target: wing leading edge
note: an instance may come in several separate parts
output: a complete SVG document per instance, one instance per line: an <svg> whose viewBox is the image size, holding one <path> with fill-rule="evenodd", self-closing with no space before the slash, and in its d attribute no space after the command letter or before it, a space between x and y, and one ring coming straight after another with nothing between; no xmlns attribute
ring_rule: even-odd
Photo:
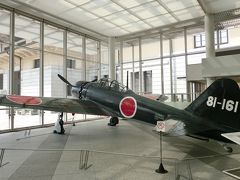
<svg viewBox="0 0 240 180"><path fill-rule="evenodd" d="M24 96L10 95L9 95L0 95L0 105L2 106L6 106L22 108L36 109L53 111L62 112L74 113L85 114L100 115L104 115L109 116L109 114L101 107L95 103L91 101L87 100L72 99L64 98L41 97Z"/></svg>

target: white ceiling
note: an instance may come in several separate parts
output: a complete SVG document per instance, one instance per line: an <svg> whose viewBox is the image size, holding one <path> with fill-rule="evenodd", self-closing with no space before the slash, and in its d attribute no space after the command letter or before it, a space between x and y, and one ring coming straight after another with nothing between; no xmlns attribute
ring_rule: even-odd
<svg viewBox="0 0 240 180"><path fill-rule="evenodd" d="M136 33L163 27L170 26L173 24L189 23L192 19L193 22L197 23L196 19L204 17L204 11L208 13L217 13L233 9L240 8L240 0L159 0L0 0L0 2L8 5L15 4L14 8L18 8L30 13L36 11L40 12L42 14L46 13L48 17L60 18L60 19L91 31L106 36L124 36Z"/></svg>
<svg viewBox="0 0 240 180"><path fill-rule="evenodd" d="M201 0L199 1L205 4L205 7L208 13L217 13L230 10L240 8L240 1L238 0Z"/></svg>

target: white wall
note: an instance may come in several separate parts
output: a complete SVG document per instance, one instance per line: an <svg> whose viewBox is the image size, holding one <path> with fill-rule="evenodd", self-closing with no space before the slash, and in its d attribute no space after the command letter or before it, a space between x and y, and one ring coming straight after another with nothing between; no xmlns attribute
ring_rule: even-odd
<svg viewBox="0 0 240 180"><path fill-rule="evenodd" d="M39 68L35 68L37 69L32 69L22 70L21 73L21 95L32 96L39 96Z"/></svg>
<svg viewBox="0 0 240 180"><path fill-rule="evenodd" d="M188 65L187 68L187 76L188 74L187 79L189 81L197 81L204 80L203 76L202 75L202 64L191 64L193 65Z"/></svg>
<svg viewBox="0 0 240 180"><path fill-rule="evenodd" d="M240 74L240 56L238 53L237 55L221 56L213 58L203 59L202 66L202 76L205 77L214 77L233 76L239 76Z"/></svg>

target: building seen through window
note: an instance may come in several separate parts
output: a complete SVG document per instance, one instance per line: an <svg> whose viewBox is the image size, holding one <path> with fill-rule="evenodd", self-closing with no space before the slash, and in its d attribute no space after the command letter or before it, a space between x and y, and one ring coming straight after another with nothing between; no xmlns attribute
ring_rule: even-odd
<svg viewBox="0 0 240 180"><path fill-rule="evenodd" d="M224 44L228 43L228 30L222 30L218 31L215 31L214 36L215 41L215 45L217 45L217 39L219 36L219 44ZM194 47L196 48L205 47L205 34L203 33L195 35L194 36ZM217 38L217 34L218 32L218 36Z"/></svg>
<svg viewBox="0 0 240 180"><path fill-rule="evenodd" d="M145 71L143 72L144 80L144 93L148 94L152 93L152 72L150 69L149 71Z"/></svg>
<svg viewBox="0 0 240 180"><path fill-rule="evenodd" d="M76 64L75 60L69 59L67 59L67 68L75 69Z"/></svg>
<svg viewBox="0 0 240 180"><path fill-rule="evenodd" d="M35 59L34 62L34 68L39 68L40 66L40 59Z"/></svg>

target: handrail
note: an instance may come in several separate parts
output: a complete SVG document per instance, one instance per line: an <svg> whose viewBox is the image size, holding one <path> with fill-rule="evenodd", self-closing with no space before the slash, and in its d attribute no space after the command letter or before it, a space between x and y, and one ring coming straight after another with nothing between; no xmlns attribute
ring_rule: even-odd
<svg viewBox="0 0 240 180"><path fill-rule="evenodd" d="M24 148L15 148L1 147L0 149L8 150L13 151L44 151L42 152L51 151L66 151L75 152L82 151L86 151L94 153L104 154L108 155L125 156L130 157L147 158L158 159L161 157L159 156L141 155L131 154L114 152L104 151L95 150L85 149L42 149ZM163 157L163 159L167 160L171 160L184 161L189 160L202 159L218 157L225 156L237 155L240 154L240 152L236 152L238 153L230 153L216 154L203 156L199 156L186 158L181 159L177 158L169 157Z"/></svg>

